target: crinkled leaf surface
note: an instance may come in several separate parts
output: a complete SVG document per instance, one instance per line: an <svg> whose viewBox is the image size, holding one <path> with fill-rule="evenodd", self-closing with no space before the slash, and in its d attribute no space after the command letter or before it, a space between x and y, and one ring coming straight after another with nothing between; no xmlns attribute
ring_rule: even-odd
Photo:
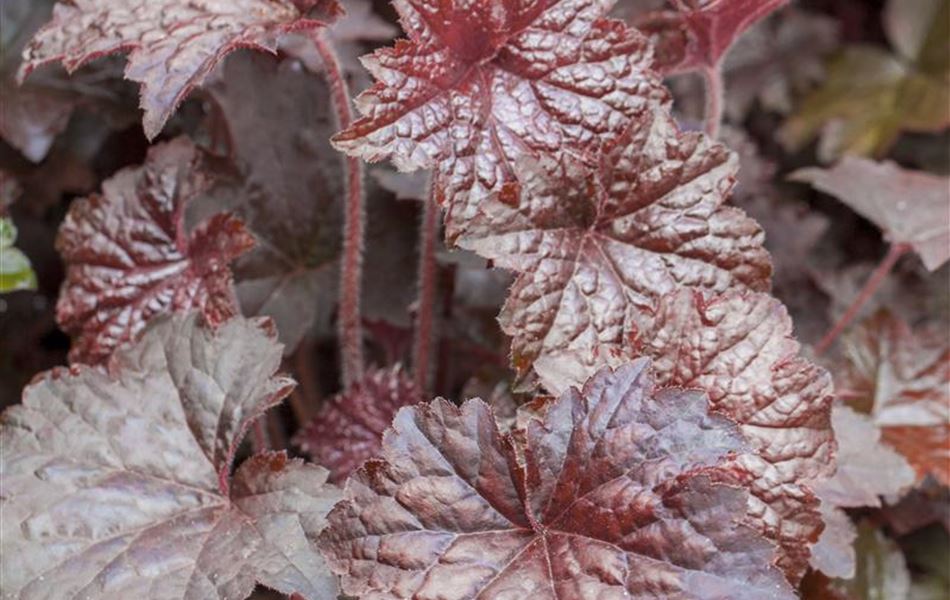
<svg viewBox="0 0 950 600"><path fill-rule="evenodd" d="M477 598L589 599L609 597L650 598L790 598L794 595L772 563L773 547L739 523L746 511L747 493L740 487L721 483L745 476L730 458L744 450L740 435L728 420L707 414L705 397L699 391L655 390L646 360L613 371L603 370L580 390L572 390L553 403L543 419L529 422L524 467L518 464L511 440L500 434L489 406L472 399L459 408L443 400L401 410L384 438L381 459L371 459L349 479L343 500L334 510L318 543L333 570L342 576L344 592L366 598Z"/></svg>
<svg viewBox="0 0 950 600"><path fill-rule="evenodd" d="M879 227L892 244L900 243L912 246L930 271L936 270L950 259L950 202L948 194L950 187L950 177L903 169L893 162L880 162L854 157L847 157L830 169L809 168L797 171L792 175L793 179L810 183L813 187L834 196Z"/></svg>
<svg viewBox="0 0 950 600"><path fill-rule="evenodd" d="M896 53L878 46L862 45L850 46L830 63L826 82L807 96L780 132L780 139L789 150L797 150L820 134L819 157L828 163L844 154L884 156L902 132L939 132L950 124L950 0L889 0L885 14L885 30Z"/></svg>
<svg viewBox="0 0 950 600"><path fill-rule="evenodd" d="M737 161L725 148L696 133L681 133L666 112L643 113L593 173L574 163L554 164L548 161L527 165L520 197L512 199L501 196L484 205L459 243L502 267L520 272L499 318L505 331L512 336L512 360L522 376L531 372L536 360L568 353L588 365L624 346L624 330L632 312L655 307L659 297L683 285L718 292L733 287L767 291L771 267L760 227L738 209L722 206L734 182Z"/></svg>
<svg viewBox="0 0 950 600"><path fill-rule="evenodd" d="M543 154L557 157L594 151L621 134L631 118L654 102L666 102L667 95L657 76L648 69L652 59L645 37L620 22L602 18L613 4L611 0L486 0L478 3L465 0L398 0L395 5L408 38L363 59L378 82L356 100L363 117L333 139L336 146L349 154L374 161L390 158L401 171L437 167L448 208L447 219L450 238L460 233L484 196L518 180L516 163L522 156Z"/></svg>
<svg viewBox="0 0 950 600"><path fill-rule="evenodd" d="M132 339L154 315L177 310L200 309L211 322L219 322L236 313L229 262L255 245L254 240L240 221L224 213L213 216L188 236L184 229L184 210L189 201L208 187L210 174L203 165L202 153L185 137L151 149L143 166L122 170L103 184L102 194L74 201L58 235L57 246L68 269L57 307L57 320L63 329L74 336L70 357L73 362L95 363L104 361L118 344Z"/></svg>
<svg viewBox="0 0 950 600"><path fill-rule="evenodd" d="M271 323L234 318L213 332L194 314L163 319L148 330L136 345L113 354L107 373L89 366L45 374L25 390L23 403L4 412L0 437L2 445L2 533L4 597L26 600L51 598L109 600L146 599L239 600L249 596L256 581L285 593L298 592L313 600L336 596L336 582L306 538L319 532L340 491L326 483L327 471L275 453L259 454L240 465L232 478L229 473L236 446L251 423L290 392L292 380L274 375L282 354Z"/></svg>
<svg viewBox="0 0 950 600"><path fill-rule="evenodd" d="M336 18L342 11L335 0L195 0L187 2L176 0L64 0L55 7L52 20L38 32L24 52L24 63L20 72L21 80L37 67L59 61L71 72L92 60L117 52L130 53L125 77L142 85L141 100L146 135L151 139L157 136L172 113L193 88L199 85L221 60L236 49L249 48L275 52L279 35L289 31L322 27ZM308 12L318 7L320 15L309 19Z"/></svg>
<svg viewBox="0 0 950 600"><path fill-rule="evenodd" d="M846 350L848 365L841 375L841 387L858 396L850 402L856 409L870 414L876 425L882 429L884 441L904 455L916 470L920 479L930 473L945 484L950 484L950 351L945 330L938 328L913 330L900 319L882 310L866 321L847 339Z"/></svg>
<svg viewBox="0 0 950 600"><path fill-rule="evenodd" d="M785 4L788 0L671 0L669 9L648 13L635 19L634 24L652 36L658 47L656 67L667 73L683 72L704 68L717 68L723 56L742 33L763 18Z"/></svg>
<svg viewBox="0 0 950 600"><path fill-rule="evenodd" d="M756 524L783 546L781 564L793 581L802 575L807 564L809 544L816 541L822 527L814 495L802 483L807 478L830 474L833 469L834 436L829 417L833 391L829 374L800 356L798 344L792 336L792 323L781 303L766 294L732 293L706 300L700 292L682 290L661 298L656 311L640 311L630 318L622 336L626 343L615 355L601 355L592 363L573 351L539 362L538 370L547 389L559 392L598 363L609 364L624 360L624 356L646 356L653 360L658 384L704 390L708 395L711 408L735 420L764 462L753 467L757 482L752 491L762 514Z"/></svg>
<svg viewBox="0 0 950 600"><path fill-rule="evenodd" d="M356 382L346 391L328 400L313 420L297 433L293 442L316 462L328 468L334 481L342 482L368 459L379 454L383 432L389 427L396 413L400 408L420 401L420 395L411 379L400 366L388 369L376 369L367 371L362 380Z"/></svg>

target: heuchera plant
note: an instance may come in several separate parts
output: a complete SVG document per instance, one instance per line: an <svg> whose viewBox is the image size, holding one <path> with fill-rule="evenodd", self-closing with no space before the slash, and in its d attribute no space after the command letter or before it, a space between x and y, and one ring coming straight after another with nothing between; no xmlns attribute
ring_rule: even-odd
<svg viewBox="0 0 950 600"><path fill-rule="evenodd" d="M889 1L883 11L834 0L821 12L772 0L433 0L324 0L3 0L0 75L0 315L0 595L5 600L243 600L250 598L413 600L792 599L938 598L950 595L943 558L950 560L950 296L950 168L934 146L946 141L947 35L948 0ZM855 34L874 18L885 36Z"/></svg>

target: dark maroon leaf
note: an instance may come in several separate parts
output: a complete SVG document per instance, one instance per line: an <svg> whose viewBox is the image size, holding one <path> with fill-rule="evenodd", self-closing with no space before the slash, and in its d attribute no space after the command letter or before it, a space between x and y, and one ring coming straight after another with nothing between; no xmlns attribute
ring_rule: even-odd
<svg viewBox="0 0 950 600"><path fill-rule="evenodd" d="M408 38L363 59L365 66L379 81L356 100L363 117L333 139L336 146L351 155L374 161L389 159L402 171L437 167L448 207L447 220L450 237L458 234L486 196L517 180L517 162L521 157L542 154L558 157L595 151L622 134L630 119L652 104L666 101L666 92L648 66L652 62L646 38L620 22L603 18L612 3L598 0L489 0L474 4L460 1L404 0L394 3Z"/></svg>
<svg viewBox="0 0 950 600"><path fill-rule="evenodd" d="M286 347L291 352L314 325L327 329L335 305L342 224L343 160L327 141L335 128L328 87L320 77L310 74L294 61L280 61L261 55L235 56L221 68L220 75L207 89L219 112L218 117L242 179L238 184L215 192L212 203L202 210L230 210L242 218L258 240L258 246L234 265L237 291L243 314L273 317Z"/></svg>
<svg viewBox="0 0 950 600"><path fill-rule="evenodd" d="M224 213L213 216L189 235L185 234L183 214L189 201L208 187L210 174L204 168L202 154L185 137L151 149L144 165L123 170L103 184L102 194L75 201L60 230L57 246L67 266L67 275L57 307L57 321L75 339L70 355L71 362L97 363L105 360L118 344L133 339L153 316L175 310L200 309L212 323L221 322L236 312L229 262L252 247L254 240L240 221Z"/></svg>
<svg viewBox="0 0 950 600"><path fill-rule="evenodd" d="M336 582L307 540L323 529L326 514L338 497L338 490L326 482L327 471L277 453L259 454L240 465L232 478L230 472L236 447L251 423L291 392L293 380L274 376L282 354L271 323L234 318L215 331L199 324L199 315L161 319L134 346L114 354L107 372L84 366L44 374L24 392L23 403L4 412L1 431L3 484L2 509L4 595L24 600L45 598L239 600L249 596L256 581L285 593L298 592L313 600L336 596Z"/></svg>
<svg viewBox="0 0 950 600"><path fill-rule="evenodd" d="M317 541L333 570L342 575L345 593L380 599L415 598L483 598L590 599L607 597L732 598L791 598L795 596L772 564L773 548L741 523L748 508L748 494L737 484L748 475L733 460L745 449L736 428L724 418L708 415L703 393L679 390L655 390L647 360L597 374L581 391L571 390L551 405L543 419L529 422L524 468L518 464L511 441L500 434L489 406L475 399L458 408L444 400L401 410L383 441L382 459L371 459L349 479L343 500L329 516L330 525Z"/></svg>
<svg viewBox="0 0 950 600"><path fill-rule="evenodd" d="M273 317L288 352L292 352L309 332L327 333L336 304L339 274L338 261L341 249L344 159L328 142L335 125L328 87L321 77L304 70L297 61L248 54L231 58L220 71L221 76L207 87L218 110L217 123L230 147L230 154L240 173L240 182L216 190L206 202L198 203L197 215L222 210L232 211L243 219L258 240L258 247L237 261L234 269L238 297L244 314ZM406 322L406 308L415 292L406 282L414 279L416 224L416 206L396 202L367 179L367 229L363 307L364 316Z"/></svg>
<svg viewBox="0 0 950 600"><path fill-rule="evenodd" d="M389 427L396 413L400 408L419 401L420 396L410 377L397 365L389 369L368 371L363 378L344 392L328 400L314 419L295 435L294 443L317 463L329 468L333 482L342 482L368 459L377 455L380 449L383 432Z"/></svg>
<svg viewBox="0 0 950 600"><path fill-rule="evenodd" d="M903 169L892 162L877 162L864 158L846 157L832 169L807 168L793 173L792 179L809 183L817 189L833 195L879 227L891 243L909 244L918 253L928 270L934 271L950 259L950 205L947 194L950 177Z"/></svg>
<svg viewBox="0 0 950 600"><path fill-rule="evenodd" d="M912 330L904 321L882 310L866 321L846 340L847 365L841 374L839 385L847 392L849 403L862 412L868 413L882 432L884 441L906 457L922 479L929 474L950 486L950 347L944 327L931 327Z"/></svg>
<svg viewBox="0 0 950 600"><path fill-rule="evenodd" d="M706 300L700 292L683 290L661 298L655 311L640 311L629 319L621 337L625 342L612 354L600 354L592 361L572 351L538 361L538 371L546 388L557 393L582 380L587 372L605 364L618 364L640 355L653 359L658 384L702 390L708 394L711 408L736 421L756 452L775 469L759 469L753 493L762 502L766 516L759 523L766 533L780 542L783 550L782 566L793 580L801 576L807 563L809 545L817 540L822 525L817 513L817 501L802 481L833 472L834 438L829 417L833 391L828 373L799 356L799 346L792 336L792 324L780 302L764 294L732 293Z"/></svg>
<svg viewBox="0 0 950 600"><path fill-rule="evenodd" d="M723 56L742 33L757 22L786 3L788 0L670 0L670 9L646 14L635 19L633 24L651 35L658 47L656 67L667 73L676 73L705 68L717 68Z"/></svg>
<svg viewBox="0 0 950 600"><path fill-rule="evenodd" d="M203 0L183 3L176 0L63 0L55 8L52 20L36 34L24 53L24 63L20 73L21 80L38 67L60 61L70 73L92 60L117 52L130 53L125 77L142 85L141 107L144 111L144 132L151 139L157 136L172 113L193 88L199 85L223 58L240 47L275 52L279 35L290 31L323 27L340 15L342 10L334 0ZM308 18L307 12L318 4L321 12L318 18Z"/></svg>
<svg viewBox="0 0 950 600"><path fill-rule="evenodd" d="M522 376L529 374L536 361L568 353L577 366L594 364L625 346L624 328L632 313L655 307L659 297L684 285L719 292L733 287L767 291L771 267L760 227L739 210L722 206L734 182L737 162L728 150L698 133L681 133L670 116L660 111L641 115L593 173L572 162L557 164L547 161L523 164L524 181L519 198L498 197L482 205L482 213L472 221L460 245L520 274L499 319L506 333L512 336L512 361ZM595 369L585 369L580 382Z"/></svg>

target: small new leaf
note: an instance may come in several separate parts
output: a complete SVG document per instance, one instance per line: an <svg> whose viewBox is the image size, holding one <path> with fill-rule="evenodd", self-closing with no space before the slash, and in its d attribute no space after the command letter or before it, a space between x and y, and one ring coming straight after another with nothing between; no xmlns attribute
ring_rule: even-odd
<svg viewBox="0 0 950 600"><path fill-rule="evenodd" d="M604 369L579 390L573 389L551 404L543 418L528 422L523 466L519 462L511 439L500 434L491 409L480 400L470 400L459 408L444 400L401 410L384 438L381 458L370 460L348 480L344 500L330 513L329 525L317 542L333 570L342 576L344 593L377 600L420 598L531 598L536 600L669 597L790 598L795 596L773 563L774 547L743 525L749 496L740 484L749 475L731 459L745 450L740 434L729 420L708 414L703 393L675 389L655 390L647 359L614 370Z"/></svg>
<svg viewBox="0 0 950 600"><path fill-rule="evenodd" d="M499 319L506 333L512 336L512 360L522 377L530 373L538 360L569 352L582 365L597 364L574 383L580 383L603 363L598 362L625 346L625 329L632 313L655 308L659 297L683 286L718 292L731 288L768 290L771 267L760 227L738 209L722 206L734 183L737 165L734 154L698 133L681 133L668 113L657 111L642 114L592 173L573 161L558 164L548 161L525 164L520 198L497 197L482 205L482 211L471 223L459 245L474 251L498 265L519 272Z"/></svg>
<svg viewBox="0 0 950 600"><path fill-rule="evenodd" d="M55 7L52 20L38 32L24 51L24 61L19 74L21 82L37 67L60 61L71 73L90 61L117 52L130 53L125 77L142 84L141 107L144 111L144 129L149 140L155 138L182 100L230 53L240 48L250 48L274 53L279 36L287 32L326 26L343 13L336 0L195 0L187 2L176 0L63 0ZM308 13L316 7L320 13L317 18L309 18Z"/></svg>
<svg viewBox="0 0 950 600"><path fill-rule="evenodd" d="M891 244L909 244L920 256L927 270L935 271L950 259L950 203L947 198L950 177L933 175L925 172L907 170L890 161L880 162L854 157L847 157L830 169L808 168L792 173L792 179L809 183L817 189L834 196L879 227Z"/></svg>
<svg viewBox="0 0 950 600"><path fill-rule="evenodd" d="M346 153L372 161L391 159L402 172L437 167L448 208L447 221L450 238L457 234L485 196L517 181L516 163L521 157L542 154L556 157L593 152L622 133L630 119L651 104L667 101L667 93L650 67L652 60L646 38L623 23L603 18L613 3L605 0L487 0L479 2L416 0L399 0L394 3L408 38L364 58L364 65L379 81L356 100L363 117L333 139L336 146Z"/></svg>
<svg viewBox="0 0 950 600"><path fill-rule="evenodd" d="M17 230L12 219L1 215L4 211L0 210L0 293L24 290L35 290L37 286L37 280L28 257L20 250L14 246L17 236Z"/></svg>
<svg viewBox="0 0 950 600"><path fill-rule="evenodd" d="M103 184L102 194L75 201L60 229L56 245L66 264L66 278L57 306L57 322L74 337L70 358L72 362L97 363L104 361L118 344L134 339L152 316L176 310L200 309L211 323L221 322L237 312L228 263L254 246L254 240L240 221L224 213L213 216L188 236L183 225L186 204L207 188L210 178L203 166L201 152L185 137L151 149L143 166L122 170Z"/></svg>
<svg viewBox="0 0 950 600"><path fill-rule="evenodd" d="M47 373L25 390L22 403L4 412L0 435L2 451L2 536L4 597L28 600L51 598L86 598L92 600L243 600L258 582L287 594L297 592L312 600L336 596L336 582L306 538L319 532L340 491L326 483L327 471L270 451L248 459L230 476L235 449L251 423L291 392L293 381L274 375L282 355L271 323L234 318L213 332L194 314L163 319L148 330L135 346L115 353L106 372L89 366Z"/></svg>
<svg viewBox="0 0 950 600"><path fill-rule="evenodd" d="M370 370L348 390L328 400L314 419L295 435L294 443L317 463L329 468L333 482L342 482L368 459L377 455L380 449L383 433L390 425L396 413L400 408L419 401L419 392L400 366L385 370Z"/></svg>

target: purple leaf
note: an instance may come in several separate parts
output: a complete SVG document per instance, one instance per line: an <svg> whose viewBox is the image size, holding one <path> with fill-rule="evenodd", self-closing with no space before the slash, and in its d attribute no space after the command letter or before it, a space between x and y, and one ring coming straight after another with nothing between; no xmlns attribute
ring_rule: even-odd
<svg viewBox="0 0 950 600"><path fill-rule="evenodd" d="M62 226L56 243L68 270L57 308L57 320L62 328L75 337L69 358L74 362L96 363L104 361L118 344L132 340L153 316L173 311L200 309L211 322L220 322L236 313L229 262L254 246L254 240L240 221L226 214L213 215L189 236L184 232L184 212L188 203L207 188L211 180L201 152L185 137L151 149L143 166L122 170L104 183L102 193L74 202Z"/></svg>
<svg viewBox="0 0 950 600"><path fill-rule="evenodd" d="M543 420L529 422L524 466L519 465L511 440L500 434L489 406L475 399L458 408L444 400L401 410L384 438L381 459L370 460L348 480L344 500L334 509L318 542L332 569L342 576L344 593L380 599L421 598L537 598L670 597L791 598L795 596L772 563L775 549L744 525L748 494L739 485L748 474L732 460L746 449L737 430L727 419L708 415L703 393L679 390L655 390L647 360L599 373L580 391L568 391L550 406Z"/></svg>
<svg viewBox="0 0 950 600"><path fill-rule="evenodd" d="M280 363L281 349L270 321L232 319L215 331L201 324L195 313L157 321L135 346L115 353L106 372L87 366L55 371L38 378L24 393L23 403L4 412L0 439L2 443L4 594L23 599L78 597L100 600L140 599L233 600L249 596L256 581L288 594L296 591L313 600L336 596L336 582L306 538L318 534L340 492L326 481L327 471L277 453L260 454L246 461L230 476L235 449L251 423L290 393L294 381L273 375Z"/></svg>

